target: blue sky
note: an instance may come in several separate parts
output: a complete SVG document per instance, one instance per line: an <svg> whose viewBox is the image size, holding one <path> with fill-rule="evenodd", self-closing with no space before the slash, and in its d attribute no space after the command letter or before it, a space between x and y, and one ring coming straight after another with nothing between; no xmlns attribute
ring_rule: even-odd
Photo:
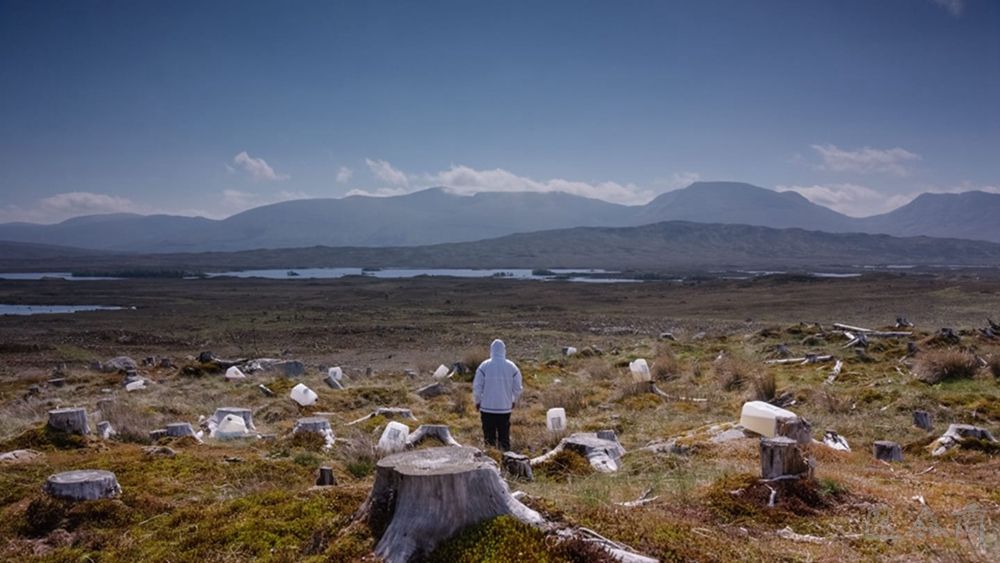
<svg viewBox="0 0 1000 563"><path fill-rule="evenodd" d="M813 200L857 216L886 211L925 191L1000 190L1000 3L989 0L705 0L682 2L416 2L88 1L0 0L0 221L50 222L96 212L161 212L222 217L256 205L299 197L340 197L349 193L395 194L443 184L460 193L495 190L561 190L633 205L696 180L739 180L774 189L794 189Z"/></svg>

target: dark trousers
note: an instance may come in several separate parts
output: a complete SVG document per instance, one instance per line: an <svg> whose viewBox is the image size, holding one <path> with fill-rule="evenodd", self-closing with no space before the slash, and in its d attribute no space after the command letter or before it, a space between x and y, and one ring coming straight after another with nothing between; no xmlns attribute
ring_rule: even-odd
<svg viewBox="0 0 1000 563"><path fill-rule="evenodd" d="M480 412L484 438L486 445L496 447L503 451L510 451L510 440L509 436L510 426L510 413L496 413Z"/></svg>

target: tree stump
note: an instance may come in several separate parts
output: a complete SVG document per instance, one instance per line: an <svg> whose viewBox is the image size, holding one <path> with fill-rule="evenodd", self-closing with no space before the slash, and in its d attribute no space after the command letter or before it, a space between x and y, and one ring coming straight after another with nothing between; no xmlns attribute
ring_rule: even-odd
<svg viewBox="0 0 1000 563"><path fill-rule="evenodd" d="M48 426L53 429L67 433L85 435L90 433L86 410L82 408L64 408L52 410L48 412Z"/></svg>
<svg viewBox="0 0 1000 563"><path fill-rule="evenodd" d="M932 430L933 426L930 412L919 410L913 412L913 424L919 428L928 431Z"/></svg>
<svg viewBox="0 0 1000 563"><path fill-rule="evenodd" d="M319 468L319 474L316 483L317 486L333 486L337 484L336 479L333 473L332 467L328 467L324 466Z"/></svg>
<svg viewBox="0 0 1000 563"><path fill-rule="evenodd" d="M356 516L367 523L378 542L374 553L389 563L405 563L415 556L429 553L441 542L466 527L497 516L510 515L529 524L543 523L542 517L513 498L494 461L477 449L465 447L439 447L405 452L387 456L377 463L375 482L371 493Z"/></svg>
<svg viewBox="0 0 1000 563"><path fill-rule="evenodd" d="M226 407L218 407L213 416L218 423L221 423L225 416L231 414L243 418L243 419L248 430L256 430L252 418L252 412L249 408Z"/></svg>
<svg viewBox="0 0 1000 563"><path fill-rule="evenodd" d="M412 448L416 446L425 439L433 437L446 446L451 446L460 447L461 445L453 438L447 425L434 425L426 424L420 426L407 437L406 444L408 448Z"/></svg>
<svg viewBox="0 0 1000 563"><path fill-rule="evenodd" d="M792 418L777 418L775 421L775 435L787 437L797 441L801 445L807 445L812 443L811 424L803 417L797 416Z"/></svg>
<svg viewBox="0 0 1000 563"><path fill-rule="evenodd" d="M194 429L190 423L183 422L181 423L175 423L167 424L165 429L167 436L174 437L195 436Z"/></svg>
<svg viewBox="0 0 1000 563"><path fill-rule="evenodd" d="M890 462L902 461L903 459L901 446L897 443L889 441L876 441L873 445L873 453L876 459L883 461Z"/></svg>
<svg viewBox="0 0 1000 563"><path fill-rule="evenodd" d="M416 391L417 395L425 399L429 399L441 395L446 394L448 391L447 387L441 382L436 382L422 387Z"/></svg>
<svg viewBox="0 0 1000 563"><path fill-rule="evenodd" d="M155 443L157 441L167 436L167 429L157 429L149 432L149 437L151 441Z"/></svg>
<svg viewBox="0 0 1000 563"><path fill-rule="evenodd" d="M83 500L93 500L114 497L122 492L114 474L108 471L96 470L76 470L55 474L49 477L44 487L44 491L50 495L59 498L78 501Z"/></svg>
<svg viewBox="0 0 1000 563"><path fill-rule="evenodd" d="M304 432L312 432L324 435L332 431L329 420L323 417L315 416L313 417L307 417L298 419L293 430L293 433Z"/></svg>
<svg viewBox="0 0 1000 563"><path fill-rule="evenodd" d="M596 434L598 438L615 442L619 442L617 436L614 430L608 429L603 430L599 430Z"/></svg>
<svg viewBox="0 0 1000 563"><path fill-rule="evenodd" d="M761 472L763 479L774 479L792 477L810 477L812 472L812 466L804 455L800 444L795 440L782 436L778 436L771 438L762 438L760 442Z"/></svg>
<svg viewBox="0 0 1000 563"><path fill-rule="evenodd" d="M343 390L344 388L340 381L335 378L332 374L328 374L323 380L326 385L332 389L339 390Z"/></svg>
<svg viewBox="0 0 1000 563"><path fill-rule="evenodd" d="M531 467L530 460L527 456L508 451L503 453L502 458L503 467L507 474L514 478L529 481L533 481L533 472Z"/></svg>

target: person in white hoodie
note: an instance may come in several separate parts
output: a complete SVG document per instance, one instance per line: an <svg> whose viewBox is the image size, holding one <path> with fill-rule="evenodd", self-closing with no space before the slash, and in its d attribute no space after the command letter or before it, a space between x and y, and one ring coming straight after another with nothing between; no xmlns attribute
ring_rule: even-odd
<svg viewBox="0 0 1000 563"><path fill-rule="evenodd" d="M473 394L476 407L480 413L485 443L489 446L497 447L504 451L510 451L510 415L522 391L522 376L518 367L511 361L506 359L506 348L503 340L497 339L491 343L491 357L478 367L473 382Z"/></svg>

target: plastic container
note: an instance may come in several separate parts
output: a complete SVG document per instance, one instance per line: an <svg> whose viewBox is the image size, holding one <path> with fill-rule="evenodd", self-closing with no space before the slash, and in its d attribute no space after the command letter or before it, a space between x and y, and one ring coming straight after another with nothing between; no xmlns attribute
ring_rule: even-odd
<svg viewBox="0 0 1000 563"><path fill-rule="evenodd" d="M218 425L213 435L216 439L225 440L244 438L248 436L248 430L245 422L243 418L237 415L231 414L227 414Z"/></svg>
<svg viewBox="0 0 1000 563"><path fill-rule="evenodd" d="M433 376L435 378L441 379L447 377L450 371L447 366L442 364L434 371Z"/></svg>
<svg viewBox="0 0 1000 563"><path fill-rule="evenodd" d="M577 354L578 351L576 347L568 346L563 348L563 354L568 357Z"/></svg>
<svg viewBox="0 0 1000 563"><path fill-rule="evenodd" d="M225 378L228 380L237 380L246 379L247 377L237 366L232 366L228 368L225 374Z"/></svg>
<svg viewBox="0 0 1000 563"><path fill-rule="evenodd" d="M744 404L741 413L740 424L746 429L767 437L775 437L777 429L777 421L781 419L792 419L797 418L796 414L790 411L783 409L762 401L752 401Z"/></svg>
<svg viewBox="0 0 1000 563"><path fill-rule="evenodd" d="M409 433L409 428L405 424L394 421L390 421L384 430L377 444L377 449L383 453L390 453L405 450L407 440Z"/></svg>
<svg viewBox="0 0 1000 563"><path fill-rule="evenodd" d="M139 379L140 380L133 381L129 383L125 386L126 391L129 392L145 389L146 388L146 384L145 380Z"/></svg>
<svg viewBox="0 0 1000 563"><path fill-rule="evenodd" d="M337 366L338 367L332 367L328 369L328 378L335 381L341 381L343 377L343 371L341 367Z"/></svg>
<svg viewBox="0 0 1000 563"><path fill-rule="evenodd" d="M629 363L629 368L632 375L633 382L638 383L651 381L651 373L648 364L645 359L639 358Z"/></svg>
<svg viewBox="0 0 1000 563"><path fill-rule="evenodd" d="M565 408L552 408L547 411L546 417L547 427L550 432L560 432L565 431L567 426Z"/></svg>
<svg viewBox="0 0 1000 563"><path fill-rule="evenodd" d="M290 397L301 406L308 406L314 404L318 398L318 395L312 390L303 384L299 383L292 388L290 393Z"/></svg>

